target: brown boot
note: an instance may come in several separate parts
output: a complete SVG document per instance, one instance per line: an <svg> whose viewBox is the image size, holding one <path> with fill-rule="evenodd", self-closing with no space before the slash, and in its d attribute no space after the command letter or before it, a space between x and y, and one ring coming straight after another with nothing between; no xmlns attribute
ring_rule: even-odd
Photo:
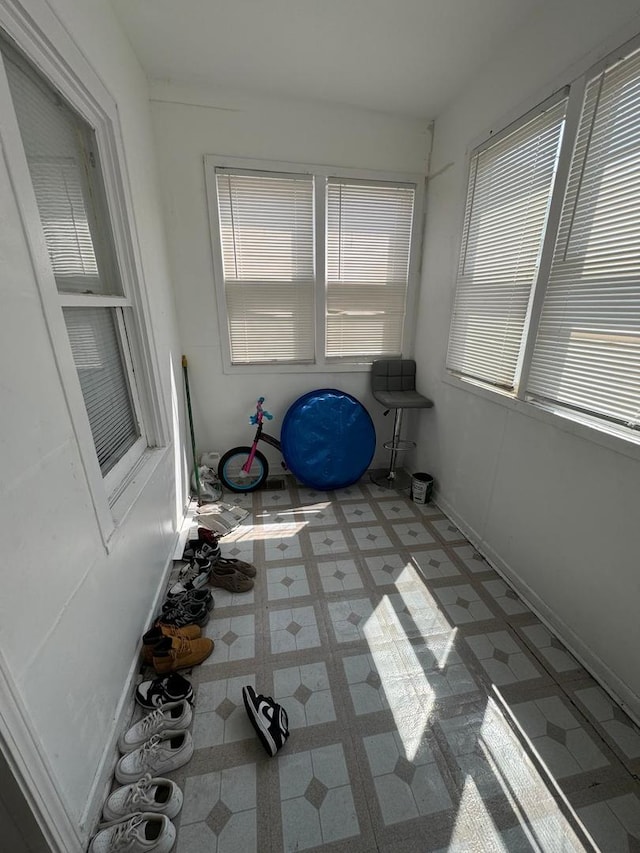
<svg viewBox="0 0 640 853"><path fill-rule="evenodd" d="M182 669L190 668L202 662L212 653L214 646L213 640L206 638L200 638L189 640L183 637L176 636L172 637L165 637L153 648L153 666L158 674L165 674Z"/></svg>
<svg viewBox="0 0 640 853"><path fill-rule="evenodd" d="M163 637L180 636L190 640L199 638L201 635L201 629L196 625L186 625L180 628L170 625L156 623L156 625L144 634L142 640L143 645L142 650L144 664L151 665L153 656L153 649Z"/></svg>

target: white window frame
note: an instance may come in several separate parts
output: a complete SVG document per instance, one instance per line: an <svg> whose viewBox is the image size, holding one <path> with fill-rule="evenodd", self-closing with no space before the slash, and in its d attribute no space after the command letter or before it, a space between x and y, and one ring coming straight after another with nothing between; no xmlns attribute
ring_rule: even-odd
<svg viewBox="0 0 640 853"><path fill-rule="evenodd" d="M326 358L324 353L326 288L326 199L324 181L316 180L314 184L315 250L315 359L314 363L270 364L232 364L228 329L216 185L216 168L225 168L308 175L323 179L328 177L415 185L414 212L410 248L405 317L403 331L402 356L409 356L413 350L424 222L424 198L425 176L412 173L349 169L342 167L215 155L205 155L204 162L212 253L214 282L224 374L255 373L280 373L349 372L368 371L374 357L357 359L343 358Z"/></svg>
<svg viewBox="0 0 640 853"><path fill-rule="evenodd" d="M110 297L58 293L42 229L40 216L3 63L0 61L0 110L3 120L1 143L28 245L54 355L103 543L110 551L112 534L128 513L170 443L170 429L143 274L117 106L107 89L53 12L46 8L35 22L22 7L7 0L0 0L0 29L95 131L123 295ZM143 434L107 475L102 475L61 308L81 305L116 308L120 335L129 345L122 348L134 398L134 408Z"/></svg>
<svg viewBox="0 0 640 853"><path fill-rule="evenodd" d="M444 360L442 366L442 381L456 388L464 390L580 437L635 459L640 459L640 432L623 427L598 416L582 413L561 405L529 398L527 388L538 326L542 311L574 148L582 112L585 89L590 80L640 47L640 34L607 53L597 62L583 65L582 73L539 99L536 106L515 118L511 118L489 134L484 134L467 149L467 167L461 204L462 216L458 232L458 259L462 250L464 218L472 158L495 139L516 129L530 119L532 113L550 98L557 97L562 90L568 90L568 101L564 128L537 273L532 289L523 331L522 344L513 391L500 388L476 378L466 377L448 368Z"/></svg>

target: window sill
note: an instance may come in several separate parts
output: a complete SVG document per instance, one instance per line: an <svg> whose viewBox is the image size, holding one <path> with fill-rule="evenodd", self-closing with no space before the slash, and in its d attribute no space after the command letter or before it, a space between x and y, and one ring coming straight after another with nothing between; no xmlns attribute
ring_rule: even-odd
<svg viewBox="0 0 640 853"><path fill-rule="evenodd" d="M317 374L370 372L373 358L368 362L341 362L331 363L327 362L323 364L315 363L281 364L277 363L267 364L234 365L225 363L222 370L225 375L252 374L262 375L267 374Z"/></svg>
<svg viewBox="0 0 640 853"><path fill-rule="evenodd" d="M148 448L142 455L137 463L123 482L110 498L110 507L113 520L113 528L109 533L105 544L109 552L112 547L115 534L125 521L128 515L152 478L157 468L169 451L169 446L160 448Z"/></svg>
<svg viewBox="0 0 640 853"><path fill-rule="evenodd" d="M517 399L505 391L488 387L476 381L461 379L445 371L442 379L443 383L458 390L473 394L529 418L540 421L579 438L599 445L607 449L640 462L640 434L627 436L619 433L614 425L609 426L605 423L552 404L543 404Z"/></svg>

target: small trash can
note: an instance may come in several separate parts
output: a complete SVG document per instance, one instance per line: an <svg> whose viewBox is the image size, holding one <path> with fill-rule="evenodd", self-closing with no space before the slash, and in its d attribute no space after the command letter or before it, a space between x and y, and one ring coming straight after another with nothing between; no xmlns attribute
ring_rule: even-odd
<svg viewBox="0 0 640 853"><path fill-rule="evenodd" d="M412 499L415 503L422 504L428 503L432 497L433 485L433 477L427 473L419 472L412 475L411 486L411 495Z"/></svg>

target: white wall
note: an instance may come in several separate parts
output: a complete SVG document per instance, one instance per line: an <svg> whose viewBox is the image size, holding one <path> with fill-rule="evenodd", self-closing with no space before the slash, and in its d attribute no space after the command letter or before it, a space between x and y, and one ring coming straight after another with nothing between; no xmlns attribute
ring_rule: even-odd
<svg viewBox="0 0 640 853"><path fill-rule="evenodd" d="M222 451L250 441L253 434L248 422L258 396L266 396L265 406L276 416L269 428L277 436L287 407L300 395L315 388L336 387L358 397L370 411L382 440L389 438L393 427L389 418L383 420L380 407L368 393L369 372L314 373L304 369L297 373L224 374L215 297L204 178L203 155L213 154L358 168L426 174L431 138L428 122L315 102L278 101L226 92L199 91L155 82L151 88L153 122L159 162L171 265L174 278L181 340L189 361L197 448ZM278 466L278 455L266 447L267 456ZM377 454L381 464L388 459L385 450Z"/></svg>
<svg viewBox="0 0 640 853"><path fill-rule="evenodd" d="M4 160L0 157L0 257L2 310L0 314L0 538L4 554L0 569L0 665L19 714L77 832L80 845L84 845L116 752L104 753L114 734L119 709L138 659L140 635L148 618L174 545L177 515L184 505L184 494L176 488L183 476L175 468L180 456L168 447L149 482L110 541L108 554L101 538L51 346L24 233ZM175 425L172 408L179 409L178 399L172 399L172 383L181 390L180 355L159 204L146 81L106 2L71 0L51 0L53 8L118 104L144 278L147 284L168 420ZM38 0L29 3L29 12L56 45L58 28L51 26L49 6ZM0 3L0 25L10 22L10 4ZM88 826L81 825L89 797Z"/></svg>
<svg viewBox="0 0 640 853"><path fill-rule="evenodd" d="M497 566L510 575L527 598L607 684L640 716L640 674L633 651L640 643L638 551L637 496L640 468L638 461L576 435L556 421L548 422L444 382L444 366L464 199L468 149L484 135L517 117L640 29L637 3L624 0L603 4L597 0L566 0L536 18L497 55L494 62L436 122L428 201L417 353L422 390L435 399L435 409L421 416L421 438L415 464L435 475L441 500Z"/></svg>

